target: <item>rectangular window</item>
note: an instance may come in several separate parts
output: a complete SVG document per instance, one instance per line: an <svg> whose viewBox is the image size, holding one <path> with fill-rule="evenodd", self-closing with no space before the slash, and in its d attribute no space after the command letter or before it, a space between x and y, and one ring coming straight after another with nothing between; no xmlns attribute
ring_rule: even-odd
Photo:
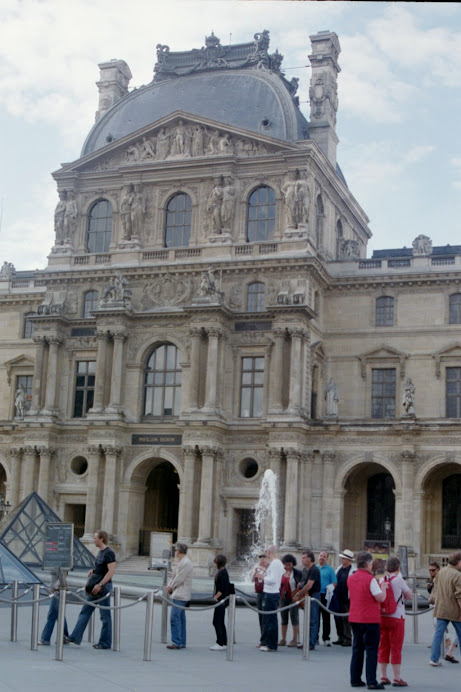
<svg viewBox="0 0 461 692"><path fill-rule="evenodd" d="M72 417L80 418L84 418L90 408L92 408L94 400L95 377L96 367L96 361L77 361L75 391L74 412Z"/></svg>
<svg viewBox="0 0 461 692"><path fill-rule="evenodd" d="M393 326L394 322L394 297L383 296L376 299L376 317L375 326Z"/></svg>
<svg viewBox="0 0 461 692"><path fill-rule="evenodd" d="M32 395L33 375L22 375L17 377L16 382L15 416L20 416L29 410L31 405ZM21 406L23 410L21 411Z"/></svg>
<svg viewBox="0 0 461 692"><path fill-rule="evenodd" d="M451 418L461 418L461 368L455 367L448 367L446 370L446 417Z"/></svg>
<svg viewBox="0 0 461 692"><path fill-rule="evenodd" d="M241 384L240 416L245 418L261 417L263 412L263 397L264 375L264 357L246 357L242 359Z"/></svg>
<svg viewBox="0 0 461 692"><path fill-rule="evenodd" d="M391 419L395 418L396 388L396 368L389 368L385 369L372 369L372 418L379 419Z"/></svg>

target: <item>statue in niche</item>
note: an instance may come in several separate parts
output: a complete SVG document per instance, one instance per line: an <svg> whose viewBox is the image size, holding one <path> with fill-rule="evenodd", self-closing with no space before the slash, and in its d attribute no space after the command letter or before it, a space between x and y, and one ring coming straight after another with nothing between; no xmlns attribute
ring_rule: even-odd
<svg viewBox="0 0 461 692"><path fill-rule="evenodd" d="M123 232L123 240L130 240L132 235L132 214L131 209L133 200L134 192L134 187L132 183L127 186L126 192L124 196L120 205L120 214Z"/></svg>
<svg viewBox="0 0 461 692"><path fill-rule="evenodd" d="M333 379L330 378L328 385L325 391L326 411L326 417L331 417L338 418L338 403L339 399L338 395L338 391Z"/></svg>
<svg viewBox="0 0 461 692"><path fill-rule="evenodd" d="M199 292L201 296L212 296L220 293L218 285L218 281L215 272L217 271L212 268L214 267L209 267L207 271L203 271L200 284Z"/></svg>
<svg viewBox="0 0 461 692"><path fill-rule="evenodd" d="M172 137L171 150L170 155L172 156L176 155L183 156L190 156L190 140L191 134L188 128L184 124L182 120L179 120L178 124L173 133Z"/></svg>
<svg viewBox="0 0 461 692"><path fill-rule="evenodd" d="M405 411L405 416L415 417L415 387L411 379L407 377L404 388L403 403L403 407Z"/></svg>
<svg viewBox="0 0 461 692"><path fill-rule="evenodd" d="M218 145L219 152L223 154L229 154L233 153L233 146L232 142L228 133L226 133L221 137L220 137Z"/></svg>
<svg viewBox="0 0 461 692"><path fill-rule="evenodd" d="M170 135L163 126L158 133L157 138L157 147L156 158L162 160L166 159L168 157L170 150Z"/></svg>
<svg viewBox="0 0 461 692"><path fill-rule="evenodd" d="M432 254L432 240L427 236L422 234L415 238L412 244L413 248L413 256L427 256Z"/></svg>
<svg viewBox="0 0 461 692"><path fill-rule="evenodd" d="M222 189L222 198L221 215L223 227L230 230L231 229L234 216L236 200L236 191L231 178L227 178L224 186Z"/></svg>
<svg viewBox="0 0 461 692"><path fill-rule="evenodd" d="M309 187L307 180L301 178L299 171L297 169L292 175L290 180L282 187L282 192L287 212L288 220L289 227L297 228L301 224L307 224L309 213L310 196Z"/></svg>
<svg viewBox="0 0 461 692"><path fill-rule="evenodd" d="M196 125L193 130L192 135L192 156L196 157L197 156L204 156L204 133L203 129L200 125Z"/></svg>
<svg viewBox="0 0 461 692"><path fill-rule="evenodd" d="M2 266L0 269L0 278L3 279L10 279L15 275L16 271L14 266L11 262L4 261Z"/></svg>
<svg viewBox="0 0 461 692"><path fill-rule="evenodd" d="M55 235L55 242L58 246L64 244L65 237L64 232L64 219L66 211L67 190L60 190L58 194L59 194L59 201L55 209L54 215Z"/></svg>
<svg viewBox="0 0 461 692"><path fill-rule="evenodd" d="M104 291L101 302L102 304L115 303L122 303L125 305L127 301L131 298L132 292L127 287L130 283L129 279L121 274L122 273L118 271Z"/></svg>
<svg viewBox="0 0 461 692"><path fill-rule="evenodd" d="M343 259L359 259L359 245L358 241L354 240L344 240L342 246L342 255Z"/></svg>
<svg viewBox="0 0 461 692"><path fill-rule="evenodd" d="M220 140L220 136L218 130L214 130L210 135L209 133L209 138L208 145L206 151L207 154L218 154L219 152Z"/></svg>
<svg viewBox="0 0 461 692"><path fill-rule="evenodd" d="M141 159L145 159L149 158L153 160L155 159L155 150L153 141L145 136L142 138L142 142L140 146L141 150Z"/></svg>
<svg viewBox="0 0 461 692"><path fill-rule="evenodd" d="M142 184L136 184L131 198L130 210L131 214L131 230L132 236L141 236L143 226L145 211L145 207L142 192Z"/></svg>
<svg viewBox="0 0 461 692"><path fill-rule="evenodd" d="M15 400L16 416L22 418L24 417L25 408L26 400L26 394L25 390L24 385L20 384L16 391L15 396Z"/></svg>
<svg viewBox="0 0 461 692"><path fill-rule="evenodd" d="M73 236L76 230L77 222L77 217L78 213L77 204L72 191L68 191L67 196L63 224L64 242L68 243Z"/></svg>
<svg viewBox="0 0 461 692"><path fill-rule="evenodd" d="M207 210L211 215L212 232L216 234L221 234L223 227L222 213L223 201L223 180L222 177L220 179L216 180L207 204Z"/></svg>

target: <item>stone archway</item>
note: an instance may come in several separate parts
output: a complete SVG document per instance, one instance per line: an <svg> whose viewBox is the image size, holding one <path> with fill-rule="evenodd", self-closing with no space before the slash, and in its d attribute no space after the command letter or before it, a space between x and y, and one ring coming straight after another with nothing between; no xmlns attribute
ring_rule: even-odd
<svg viewBox="0 0 461 692"><path fill-rule="evenodd" d="M7 478L6 471L3 465L0 462L0 498L1 496L5 502L6 499L6 488Z"/></svg>
<svg viewBox="0 0 461 692"><path fill-rule="evenodd" d="M393 477L385 467L375 462L365 462L354 466L345 480L344 487L343 520L343 532L341 546L355 551L363 549L363 540L389 540L393 542L395 519L395 483ZM386 519L391 524L387 532Z"/></svg>
<svg viewBox="0 0 461 692"><path fill-rule="evenodd" d="M460 502L461 482L461 465L453 462L438 464L426 474L422 486L422 519L421 552L432 559L436 556L444 553L448 554L454 549L459 547L460 537L459 533L461 518Z"/></svg>

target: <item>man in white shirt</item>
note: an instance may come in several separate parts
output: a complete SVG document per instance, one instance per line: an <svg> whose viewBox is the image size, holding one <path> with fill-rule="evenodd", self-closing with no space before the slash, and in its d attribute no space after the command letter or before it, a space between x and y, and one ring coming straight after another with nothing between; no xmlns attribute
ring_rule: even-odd
<svg viewBox="0 0 461 692"><path fill-rule="evenodd" d="M266 553L269 564L264 581L264 592L263 611L276 611L279 604L281 580L286 568L277 557L277 549L275 545L267 547ZM276 652L278 644L278 622L277 613L275 612L263 616L263 620L260 650L266 652Z"/></svg>

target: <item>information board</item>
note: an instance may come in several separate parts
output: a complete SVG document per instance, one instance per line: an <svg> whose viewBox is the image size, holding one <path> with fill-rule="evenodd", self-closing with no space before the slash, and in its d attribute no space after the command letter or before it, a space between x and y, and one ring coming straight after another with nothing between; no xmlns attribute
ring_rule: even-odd
<svg viewBox="0 0 461 692"><path fill-rule="evenodd" d="M43 561L43 570L59 568L66 570L72 570L73 566L73 549L74 527L73 523L53 522L45 523L45 531Z"/></svg>

